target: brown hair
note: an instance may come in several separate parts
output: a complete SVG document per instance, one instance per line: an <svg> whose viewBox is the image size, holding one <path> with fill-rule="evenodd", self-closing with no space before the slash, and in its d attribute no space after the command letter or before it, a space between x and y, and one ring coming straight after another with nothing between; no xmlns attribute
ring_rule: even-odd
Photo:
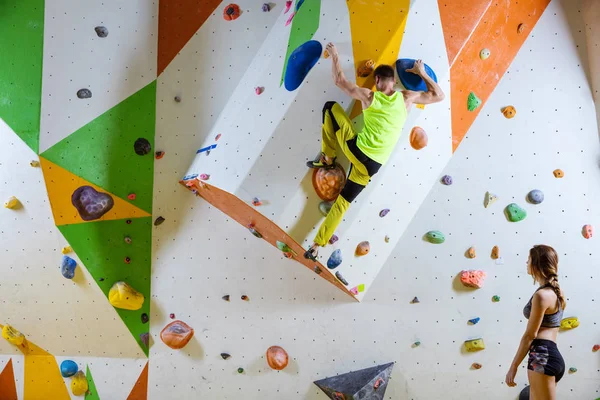
<svg viewBox="0 0 600 400"><path fill-rule="evenodd" d="M549 286L552 288L561 304L563 310L566 306L566 301L561 292L558 280L558 256L556 252L552 247L545 245L536 245L530 249L530 258L531 272L535 282L541 283L547 281Z"/></svg>
<svg viewBox="0 0 600 400"><path fill-rule="evenodd" d="M391 80L395 79L394 68L389 65L382 64L377 67L374 71L374 76L379 78L383 80Z"/></svg>

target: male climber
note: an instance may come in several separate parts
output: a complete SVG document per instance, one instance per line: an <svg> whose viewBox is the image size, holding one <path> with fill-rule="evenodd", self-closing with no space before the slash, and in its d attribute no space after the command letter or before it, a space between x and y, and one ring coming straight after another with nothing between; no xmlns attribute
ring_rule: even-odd
<svg viewBox="0 0 600 400"><path fill-rule="evenodd" d="M335 85L352 98L362 103L364 122L364 128L358 133L354 130L353 125L341 106L335 102L326 102L323 109L322 142L322 153L316 160L307 162L308 168L335 168L336 152L336 144L340 146L342 151L351 163L348 179L315 237L313 245L307 250L304 256L316 261L319 246L325 246L341 221L350 204L366 186L370 180L389 159L400 136L410 108L413 104L430 104L442 101L445 96L441 88L425 71L424 64L421 60L417 60L412 68L405 71L419 75L426 83L427 91L396 91L394 69L388 65L379 65L374 72L376 91L360 87L346 79L341 67L338 53L334 43L329 43L326 48L331 57L333 78Z"/></svg>

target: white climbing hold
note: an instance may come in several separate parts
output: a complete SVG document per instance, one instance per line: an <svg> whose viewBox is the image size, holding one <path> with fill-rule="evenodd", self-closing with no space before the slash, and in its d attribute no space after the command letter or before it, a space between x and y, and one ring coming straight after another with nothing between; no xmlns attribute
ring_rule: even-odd
<svg viewBox="0 0 600 400"><path fill-rule="evenodd" d="M484 202L484 207L487 208L492 204L498 199L497 195L494 194L489 192L486 192Z"/></svg>

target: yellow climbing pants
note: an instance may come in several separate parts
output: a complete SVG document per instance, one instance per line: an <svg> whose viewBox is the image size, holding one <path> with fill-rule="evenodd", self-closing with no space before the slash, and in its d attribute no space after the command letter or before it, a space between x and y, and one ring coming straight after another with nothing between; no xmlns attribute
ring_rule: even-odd
<svg viewBox="0 0 600 400"><path fill-rule="evenodd" d="M377 172L381 165L365 156L356 145L356 138L357 134L352 123L340 105L335 102L327 102L323 109L322 144L322 152L328 157L335 158L337 145L339 145L342 151L351 163L349 175L345 185L319 229L314 242L320 246L325 246L342 220L351 203L370 181L371 176Z"/></svg>

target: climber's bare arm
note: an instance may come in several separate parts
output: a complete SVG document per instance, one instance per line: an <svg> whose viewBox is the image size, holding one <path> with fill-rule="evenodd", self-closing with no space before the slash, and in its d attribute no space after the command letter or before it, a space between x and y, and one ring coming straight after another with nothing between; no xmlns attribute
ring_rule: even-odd
<svg viewBox="0 0 600 400"><path fill-rule="evenodd" d="M407 72L411 72L420 76L425 82L427 87L427 91L414 91L406 90L402 91L407 109L408 109L414 104L431 104L443 101L445 96L441 88L426 72L422 60L417 60L412 68L407 70Z"/></svg>
<svg viewBox="0 0 600 400"><path fill-rule="evenodd" d="M362 88L347 79L342 70L337 49L333 43L329 43L326 48L332 60L332 75L335 85L348 95L356 100L361 101L363 110L367 108L371 105L373 98L373 93L370 89Z"/></svg>

